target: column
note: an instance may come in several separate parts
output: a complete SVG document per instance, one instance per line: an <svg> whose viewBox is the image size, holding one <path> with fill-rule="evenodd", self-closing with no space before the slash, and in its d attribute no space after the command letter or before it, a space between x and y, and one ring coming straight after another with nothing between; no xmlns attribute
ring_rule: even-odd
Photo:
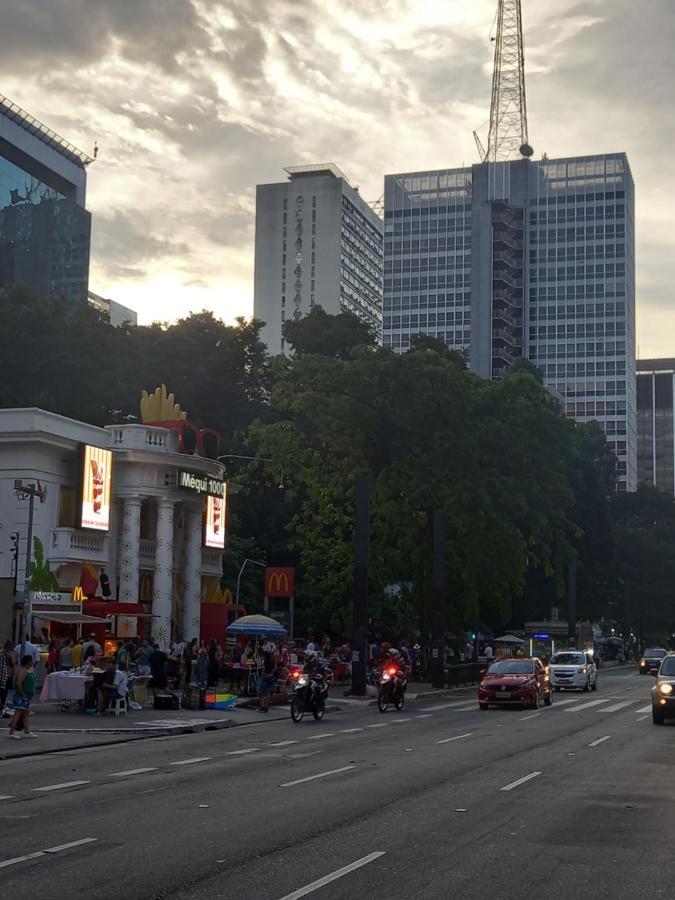
<svg viewBox="0 0 675 900"><path fill-rule="evenodd" d="M189 508L186 515L185 530L184 585L182 624L182 639L188 642L194 638L200 637L201 583L201 555L203 512L201 508Z"/></svg>
<svg viewBox="0 0 675 900"><path fill-rule="evenodd" d="M166 498L160 498L157 503L157 521L153 599L152 610L153 615L152 633L153 641L166 651L169 649L171 634L173 580L173 551L174 501Z"/></svg>
<svg viewBox="0 0 675 900"><path fill-rule="evenodd" d="M119 601L123 603L139 603L139 570L141 502L141 498L137 496L123 498L123 515L119 567ZM136 617L127 616L118 618L118 632L120 636L134 636L137 632L137 621Z"/></svg>

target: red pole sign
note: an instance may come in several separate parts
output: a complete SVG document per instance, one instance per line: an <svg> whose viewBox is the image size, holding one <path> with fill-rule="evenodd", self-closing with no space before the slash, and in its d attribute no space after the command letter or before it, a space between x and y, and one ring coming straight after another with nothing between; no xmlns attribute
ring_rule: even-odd
<svg viewBox="0 0 675 900"><path fill-rule="evenodd" d="M269 598L278 597L286 598L294 596L294 567L266 567L265 572L265 585L264 596Z"/></svg>

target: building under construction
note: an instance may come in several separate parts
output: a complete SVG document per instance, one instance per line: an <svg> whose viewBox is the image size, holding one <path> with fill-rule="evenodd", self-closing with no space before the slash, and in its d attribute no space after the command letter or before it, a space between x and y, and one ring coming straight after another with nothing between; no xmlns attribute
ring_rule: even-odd
<svg viewBox="0 0 675 900"><path fill-rule="evenodd" d="M632 491L637 485L635 345L634 183L625 153L535 160L528 136L520 0L499 0L490 124L486 150L477 136L480 162L470 167L386 176L384 197L385 239L383 314L383 342L404 352L417 332L442 338L451 348L468 351L472 370L485 377L502 377L518 357L527 357L541 369L546 383L562 396L567 414L580 421L598 420L618 460L618 488Z"/></svg>

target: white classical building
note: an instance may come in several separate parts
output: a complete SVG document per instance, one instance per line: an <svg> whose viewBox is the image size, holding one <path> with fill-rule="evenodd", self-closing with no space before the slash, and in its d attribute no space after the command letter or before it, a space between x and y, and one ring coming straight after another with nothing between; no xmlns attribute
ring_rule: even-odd
<svg viewBox="0 0 675 900"><path fill-rule="evenodd" d="M147 616L151 617L153 638L163 646L176 637L199 638L201 605L217 595L222 568L225 521L225 489L222 466L215 460L180 451L179 433L170 427L136 424L97 427L35 408L0 410L0 636L11 636L17 603L23 596L29 501L17 496L16 482L39 484L44 493L43 501L35 499L33 533L41 540L49 569L56 575L60 591L71 591L81 584L87 594L102 597L101 570L109 577L109 604L146 604ZM137 634L136 617L118 617L117 634Z"/></svg>

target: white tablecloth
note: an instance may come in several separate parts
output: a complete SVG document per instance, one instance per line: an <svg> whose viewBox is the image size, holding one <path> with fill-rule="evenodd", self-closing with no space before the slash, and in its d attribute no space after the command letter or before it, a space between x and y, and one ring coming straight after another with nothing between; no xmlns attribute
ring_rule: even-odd
<svg viewBox="0 0 675 900"><path fill-rule="evenodd" d="M75 701L84 700L87 686L93 680L91 676L81 675L74 675L60 672L58 673L51 673L46 676L40 695L40 702L68 700Z"/></svg>

